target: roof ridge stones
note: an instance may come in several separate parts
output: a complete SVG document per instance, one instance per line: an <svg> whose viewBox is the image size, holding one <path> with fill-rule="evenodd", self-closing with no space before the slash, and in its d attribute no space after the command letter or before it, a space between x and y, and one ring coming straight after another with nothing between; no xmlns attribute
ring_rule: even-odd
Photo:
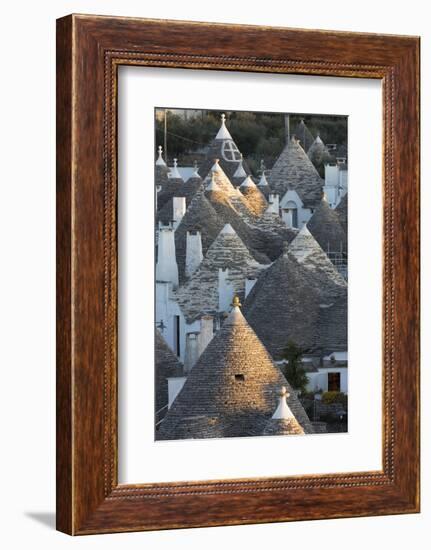
<svg viewBox="0 0 431 550"><path fill-rule="evenodd" d="M242 314L237 305L232 310L220 329L209 344L190 373L184 385L167 414L157 435L157 439L170 439L257 436L262 434L277 405L277 396L280 386L286 386L290 391L288 406L306 432L313 433L313 428L302 406L280 370L274 365L269 354Z"/></svg>
<svg viewBox="0 0 431 550"><path fill-rule="evenodd" d="M273 192L279 194L281 199L289 189L296 190L306 208L314 208L318 205L321 198L324 182L305 152L296 139L292 137L287 144L276 161L271 171L269 178L269 184Z"/></svg>

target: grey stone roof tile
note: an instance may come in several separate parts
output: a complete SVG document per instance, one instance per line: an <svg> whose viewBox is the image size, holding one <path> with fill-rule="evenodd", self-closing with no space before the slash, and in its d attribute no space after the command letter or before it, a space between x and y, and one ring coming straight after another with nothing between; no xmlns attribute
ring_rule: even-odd
<svg viewBox="0 0 431 550"><path fill-rule="evenodd" d="M293 128L294 129L290 132L291 136L295 136L304 150L308 151L314 141L314 137L303 120L302 120Z"/></svg>
<svg viewBox="0 0 431 550"><path fill-rule="evenodd" d="M342 227L347 237L348 233L348 193L346 193L341 199L339 203L335 209L335 213L337 214Z"/></svg>
<svg viewBox="0 0 431 550"><path fill-rule="evenodd" d="M337 252L347 252L347 236L340 222L339 216L335 210L331 209L325 197L320 204L307 223L307 227L311 233L318 242L324 251Z"/></svg>
<svg viewBox="0 0 431 550"><path fill-rule="evenodd" d="M237 211L225 192L218 190L206 190L205 195L213 207L219 217L225 224L229 223L233 228L244 243L256 261L262 264L271 263L265 252L268 249L266 245L267 241L256 228L248 224Z"/></svg>
<svg viewBox="0 0 431 550"><path fill-rule="evenodd" d="M206 198L202 188L194 196L185 214L175 232L176 257L178 266L180 283L185 280L186 241L187 235L187 231L201 231L202 249L203 255L205 255L211 245L223 227L224 223L220 220L212 206Z"/></svg>
<svg viewBox="0 0 431 550"><path fill-rule="evenodd" d="M219 298L218 288L219 274L219 269L229 269L227 281L233 285L236 293L240 295L244 294L246 277L255 278L267 266L259 264L254 258L231 226L226 225L208 249L200 265L191 278L178 288L174 295L174 299L179 305L186 319L190 323L206 314L214 315L218 314Z"/></svg>
<svg viewBox="0 0 431 550"><path fill-rule="evenodd" d="M302 406L279 369L275 366L266 350L239 310L236 306L231 313L192 369L182 389L167 414L156 436L157 439L173 439L219 437L234 437L262 435L266 425L277 405L279 387L286 386L290 391L288 405L306 433L313 433L313 428Z"/></svg>
<svg viewBox="0 0 431 550"><path fill-rule="evenodd" d="M168 403L168 384L167 379L170 377L184 376L183 366L174 353L170 348L163 337L157 329L155 331L155 385L156 389L155 402L155 406L156 412L162 410ZM159 414L158 419L162 418L165 414Z"/></svg>
<svg viewBox="0 0 431 550"><path fill-rule="evenodd" d="M318 135L308 150L307 154L309 158L317 170L323 169L323 165L335 161L329 152L326 146L322 140L319 135Z"/></svg>
<svg viewBox="0 0 431 550"><path fill-rule="evenodd" d="M289 246L284 254L266 270L262 273L244 303L244 315L275 360L282 358L282 353L289 340L311 353L320 353L322 346L318 336L321 305L330 305L347 291L346 283L336 270L318 244L304 227Z"/></svg>
<svg viewBox="0 0 431 550"><path fill-rule="evenodd" d="M314 166L302 148L296 140L292 138L283 150L274 165L268 178L271 189L282 198L289 189L296 190L305 206L310 208L314 208L318 205L322 195L322 191L324 183Z"/></svg>

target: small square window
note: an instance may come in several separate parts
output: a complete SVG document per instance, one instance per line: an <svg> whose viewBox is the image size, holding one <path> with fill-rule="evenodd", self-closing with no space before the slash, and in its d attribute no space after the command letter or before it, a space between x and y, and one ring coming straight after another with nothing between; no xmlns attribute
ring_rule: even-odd
<svg viewBox="0 0 431 550"><path fill-rule="evenodd" d="M235 381L244 382L245 380L245 378L243 374L236 374L234 375L235 377Z"/></svg>

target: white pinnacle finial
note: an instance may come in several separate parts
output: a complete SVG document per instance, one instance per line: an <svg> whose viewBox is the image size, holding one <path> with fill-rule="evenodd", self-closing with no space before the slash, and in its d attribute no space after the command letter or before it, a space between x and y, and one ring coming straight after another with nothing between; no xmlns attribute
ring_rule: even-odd
<svg viewBox="0 0 431 550"><path fill-rule="evenodd" d="M311 234L305 222L304 223L298 234L299 237L299 235L306 236L311 236Z"/></svg>
<svg viewBox="0 0 431 550"><path fill-rule="evenodd" d="M173 167L170 171L170 173L169 177L172 178L178 179L182 179L182 177L178 169L177 162L178 164L178 162L177 158L174 158L173 161Z"/></svg>
<svg viewBox="0 0 431 550"><path fill-rule="evenodd" d="M258 186L263 187L268 186L268 183L265 175L265 171L262 171L262 174L260 179L258 183Z"/></svg>
<svg viewBox="0 0 431 550"><path fill-rule="evenodd" d="M211 174L211 181L206 188L206 191L219 191L219 187L216 181L215 174L214 170Z"/></svg>
<svg viewBox="0 0 431 550"><path fill-rule="evenodd" d="M243 156L244 155L240 154L240 160L237 168L233 176L235 178L246 178L247 176L247 174L244 169L243 164Z"/></svg>
<svg viewBox="0 0 431 550"><path fill-rule="evenodd" d="M195 159L193 166L194 164L194 168L193 177L199 177L198 168L198 164L196 160Z"/></svg>
<svg viewBox="0 0 431 550"><path fill-rule="evenodd" d="M236 233L232 226L228 223L229 224L225 224L225 225L221 231L220 234L229 235L236 235Z"/></svg>
<svg viewBox="0 0 431 550"><path fill-rule="evenodd" d="M255 187L255 183L253 181L250 176L247 176L243 182L241 183L240 187L243 188L249 187L251 188Z"/></svg>
<svg viewBox="0 0 431 550"><path fill-rule="evenodd" d="M166 166L166 164L162 156L162 146L159 145L158 148L158 158L156 162L156 165L162 166Z"/></svg>
<svg viewBox="0 0 431 550"><path fill-rule="evenodd" d="M285 386L281 386L279 393L279 399L277 408L273 414L272 419L290 419L295 418L287 403L286 399L290 396Z"/></svg>
<svg viewBox="0 0 431 550"><path fill-rule="evenodd" d="M214 163L211 169L212 172L216 172L220 171L219 160L217 157L215 160L214 158Z"/></svg>
<svg viewBox="0 0 431 550"><path fill-rule="evenodd" d="M229 132L226 127L225 122L225 118L226 120L225 114L221 114L221 126L218 133L217 134L215 139L224 140L232 140L232 138Z"/></svg>

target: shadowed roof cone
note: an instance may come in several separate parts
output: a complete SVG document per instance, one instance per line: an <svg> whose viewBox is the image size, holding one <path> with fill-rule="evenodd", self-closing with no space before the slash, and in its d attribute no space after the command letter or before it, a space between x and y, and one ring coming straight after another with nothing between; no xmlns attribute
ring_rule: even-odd
<svg viewBox="0 0 431 550"><path fill-rule="evenodd" d="M347 252L347 236L340 222L339 216L335 210L331 209L325 196L324 195L318 207L308 222L307 226L310 232L315 238L325 252Z"/></svg>
<svg viewBox="0 0 431 550"><path fill-rule="evenodd" d="M302 148L307 152L314 140L314 138L312 134L302 118L296 126L291 132L291 136L295 136L299 142Z"/></svg>
<svg viewBox="0 0 431 550"><path fill-rule="evenodd" d="M306 153L313 164L318 170L321 169L323 170L322 165L332 162L335 160L331 155L328 150L326 146L322 140L319 135L318 135Z"/></svg>
<svg viewBox="0 0 431 550"><path fill-rule="evenodd" d="M156 412L162 410L168 403L168 385L167 378L174 377L183 376L183 366L168 345L160 332L156 328L155 333L155 359L156 399L155 406ZM159 413L158 419L162 418L164 415Z"/></svg>
<svg viewBox="0 0 431 550"><path fill-rule="evenodd" d="M338 216L340 222L345 232L346 236L348 235L348 193L346 193L341 199L339 203L335 209L335 212Z"/></svg>
<svg viewBox="0 0 431 550"><path fill-rule="evenodd" d="M244 313L248 321L274 358L281 358L286 344L290 340L300 347L312 351L320 351L318 339L321 305L331 305L338 299L347 294L347 285L309 231L304 227L279 258L266 270L262 273L248 296L244 305ZM347 346L347 342L340 342L339 347ZM347 309L344 309L345 320L347 324Z"/></svg>
<svg viewBox="0 0 431 550"><path fill-rule="evenodd" d="M179 273L180 282L184 280L185 273L186 247L187 231L201 231L202 249L204 256L210 246L214 241L224 225L211 205L204 195L203 188L195 193L186 212L176 230L175 235L176 255Z"/></svg>
<svg viewBox="0 0 431 550"><path fill-rule="evenodd" d="M242 314L236 298L231 312L190 373L182 389L167 414L157 435L158 439L200 438L253 436L262 434L277 405L280 386L287 386L289 393L288 406L306 433L313 433L313 428L302 406L279 369L274 365L269 354Z"/></svg>

